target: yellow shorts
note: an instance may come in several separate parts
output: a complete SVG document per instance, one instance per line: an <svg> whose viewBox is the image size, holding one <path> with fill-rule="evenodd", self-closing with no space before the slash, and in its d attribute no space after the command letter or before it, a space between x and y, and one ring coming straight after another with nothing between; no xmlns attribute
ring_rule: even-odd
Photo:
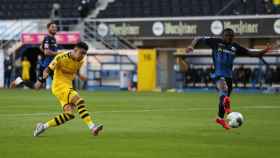
<svg viewBox="0 0 280 158"><path fill-rule="evenodd" d="M70 101L74 98L73 97L78 95L78 92L76 91L72 88L61 88L58 90L53 91L53 93L58 99L62 107L63 107L68 104L72 102Z"/></svg>

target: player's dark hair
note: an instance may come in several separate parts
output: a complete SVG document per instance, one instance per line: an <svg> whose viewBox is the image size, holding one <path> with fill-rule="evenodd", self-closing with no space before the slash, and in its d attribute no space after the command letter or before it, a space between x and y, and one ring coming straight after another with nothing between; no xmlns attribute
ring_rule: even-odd
<svg viewBox="0 0 280 158"><path fill-rule="evenodd" d="M47 25L47 27L48 29L51 25L56 24L54 21L50 21Z"/></svg>
<svg viewBox="0 0 280 158"><path fill-rule="evenodd" d="M230 28L226 28L223 30L223 34L226 32L231 32L229 33L234 34L234 30Z"/></svg>
<svg viewBox="0 0 280 158"><path fill-rule="evenodd" d="M76 47L84 49L87 51L88 49L88 45L84 42L80 41L82 42L77 43L76 46Z"/></svg>

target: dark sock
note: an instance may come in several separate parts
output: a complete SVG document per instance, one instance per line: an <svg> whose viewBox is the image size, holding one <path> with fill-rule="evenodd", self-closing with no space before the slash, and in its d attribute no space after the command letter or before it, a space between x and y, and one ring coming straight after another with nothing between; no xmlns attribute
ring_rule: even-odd
<svg viewBox="0 0 280 158"><path fill-rule="evenodd" d="M29 81L24 81L20 84L27 86L29 88L33 89L34 87L34 86L33 82Z"/></svg>
<svg viewBox="0 0 280 158"><path fill-rule="evenodd" d="M224 118L225 111L224 108L224 104L223 104L225 96L223 95L219 97L219 110L218 115L220 118Z"/></svg>

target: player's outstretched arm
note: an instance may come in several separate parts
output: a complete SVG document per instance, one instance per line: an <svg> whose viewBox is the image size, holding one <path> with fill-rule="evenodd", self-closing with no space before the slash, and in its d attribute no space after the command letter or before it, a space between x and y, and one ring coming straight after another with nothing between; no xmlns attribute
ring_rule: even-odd
<svg viewBox="0 0 280 158"><path fill-rule="evenodd" d="M193 52L194 48L198 42L201 38L202 37L197 37L195 38L194 38L190 45L187 47L186 52L187 53Z"/></svg>
<svg viewBox="0 0 280 158"><path fill-rule="evenodd" d="M58 53L47 48L43 48L43 44L42 46L41 44L40 49L45 55L52 56L56 56Z"/></svg>
<svg viewBox="0 0 280 158"><path fill-rule="evenodd" d="M49 49L44 49L44 54L50 56L56 56L58 53Z"/></svg>
<svg viewBox="0 0 280 158"><path fill-rule="evenodd" d="M57 56L56 55L55 60L54 58L50 64L49 64L47 68L44 69L43 74L43 80L47 79L47 77L48 77L50 72L55 70L56 66L58 62Z"/></svg>
<svg viewBox="0 0 280 158"><path fill-rule="evenodd" d="M52 70L48 67L44 69L43 74L43 80L47 79L49 75L49 74L51 71Z"/></svg>
<svg viewBox="0 0 280 158"><path fill-rule="evenodd" d="M267 44L266 48L262 50L258 51L254 51L248 50L247 54L250 56L255 57L260 57L267 53L271 52L273 48L274 47L270 44Z"/></svg>

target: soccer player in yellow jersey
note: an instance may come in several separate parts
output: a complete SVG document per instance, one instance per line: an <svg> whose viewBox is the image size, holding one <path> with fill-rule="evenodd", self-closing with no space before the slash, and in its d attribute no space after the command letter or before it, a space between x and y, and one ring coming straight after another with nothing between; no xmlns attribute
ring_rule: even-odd
<svg viewBox="0 0 280 158"><path fill-rule="evenodd" d="M29 73L31 65L27 58L28 57L24 57L24 60L22 62L22 78L24 81L28 81L30 78L30 73Z"/></svg>
<svg viewBox="0 0 280 158"><path fill-rule="evenodd" d="M63 112L57 116L50 120L45 123L39 123L37 124L34 132L34 136L38 136L49 128L54 127L61 125L66 122L74 119L74 111L76 108L80 116L89 128L91 132L94 136L97 136L99 132L103 129L103 125L98 125L94 124L90 115L85 106L85 102L78 94L73 88L72 83L77 72L78 72L84 61L84 56L86 55L88 48L87 44L83 42L79 42L72 51L66 52L61 53L54 58L54 59L44 71L43 74L43 78L46 79L51 71L55 71L54 72L52 87L52 92L57 98L62 106Z"/></svg>

